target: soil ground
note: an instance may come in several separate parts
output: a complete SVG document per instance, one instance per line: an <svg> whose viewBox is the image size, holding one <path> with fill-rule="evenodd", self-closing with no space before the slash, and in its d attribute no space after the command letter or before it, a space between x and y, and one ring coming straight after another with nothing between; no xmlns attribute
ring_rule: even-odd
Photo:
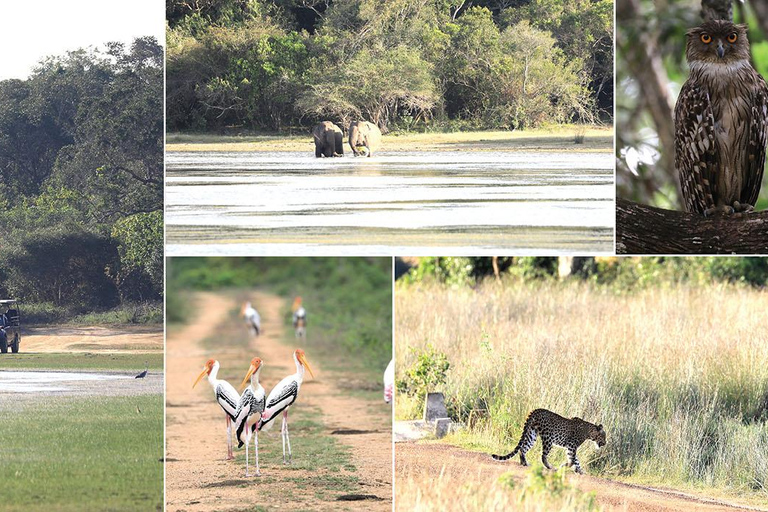
<svg viewBox="0 0 768 512"><path fill-rule="evenodd" d="M423 479L427 475L458 482L456 484L467 485L472 482L487 482L498 478L503 473L511 472L521 484L526 478L528 470L516 461L498 462L493 460L486 454L467 451L447 444L416 442L396 443L396 480L406 479L413 475ZM743 510L760 511L764 509L734 504L689 494L669 489L653 488L622 483L590 476L573 474L568 476L568 483L586 492L596 492L598 504L606 510L614 510L646 512L675 512L679 511L730 512ZM397 501L397 507L406 510L412 508L412 504Z"/></svg>
<svg viewBox="0 0 768 512"><path fill-rule="evenodd" d="M206 315L198 315L183 329L170 331L167 338L166 510L243 510L261 506L265 509L346 510L345 500L364 500L364 509L372 511L390 511L392 504L392 475L391 424L383 425L380 419L382 405L344 391L344 381L330 371L325 371L307 354L317 379L306 376L295 408L299 411L313 410L321 414L322 436L334 436L350 450L359 489L353 493L341 489L318 492L322 479L330 477L321 469L310 471L296 467L296 460L302 457L302 444L292 436L294 466L283 466L279 457L280 434L278 425L259 436L260 448L278 446L271 457L261 457L262 478L244 478L243 450L236 450L237 461L226 461L225 420L207 382L202 382L193 390L192 385L207 358L213 357L221 361L222 368L235 366L241 379L252 357L258 355L264 361L261 382L267 392L283 377L296 371L292 361L292 347L282 343L286 336L281 314L284 304L280 297L263 293L251 294L262 317L262 335L247 346L221 344L212 352L204 341L227 329L222 326L231 321L230 312L237 307L235 300L225 295L208 293L197 295L198 304L204 304Z"/></svg>
<svg viewBox="0 0 768 512"><path fill-rule="evenodd" d="M22 339L20 351L26 353L77 352L129 352L133 353L163 351L163 327L156 325L127 326L64 326L60 327L50 326L29 328L22 331Z"/></svg>

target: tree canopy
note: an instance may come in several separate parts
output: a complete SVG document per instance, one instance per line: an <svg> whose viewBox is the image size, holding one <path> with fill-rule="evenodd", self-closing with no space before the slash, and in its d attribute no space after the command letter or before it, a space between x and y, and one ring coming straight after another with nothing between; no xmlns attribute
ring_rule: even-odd
<svg viewBox="0 0 768 512"><path fill-rule="evenodd" d="M613 1L607 0L362 0L197 0L192 2L168 1L167 123L170 130L223 130L229 128L278 131L295 128L302 129L328 118L345 125L352 119L365 118L378 124L383 130L452 127L517 129L546 123L611 121L613 97Z"/></svg>
<svg viewBox="0 0 768 512"><path fill-rule="evenodd" d="M108 43L103 50L79 50L43 59L28 79L0 81L0 273L0 294L75 309L111 307L123 300L160 298L162 290L163 131L163 49L154 38L137 38L129 47L120 43Z"/></svg>

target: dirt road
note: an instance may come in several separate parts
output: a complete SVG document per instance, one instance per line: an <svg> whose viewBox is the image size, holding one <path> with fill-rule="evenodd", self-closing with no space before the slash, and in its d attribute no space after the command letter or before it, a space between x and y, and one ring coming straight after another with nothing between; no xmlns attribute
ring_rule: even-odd
<svg viewBox="0 0 768 512"><path fill-rule="evenodd" d="M503 463L495 461L485 454L467 451L447 444L402 442L396 444L396 487L401 480L414 476L422 477L430 476L466 485L470 482L482 482L487 483L496 479L503 473L512 472L516 480L522 482L526 479L528 469L521 466L516 460ZM647 512L664 512L693 511L710 512L761 511L765 509L728 503L727 500L715 500L666 489L656 489L626 484L585 475L568 475L568 483L586 492L594 491L600 506L607 510L613 510ZM412 504L398 501L396 506L406 509L412 508Z"/></svg>
<svg viewBox="0 0 768 512"><path fill-rule="evenodd" d="M145 352L155 352L163 350L163 325L139 325L135 326L65 326L61 327L51 326L28 328L22 334L21 352L28 353L76 352L97 352L101 351L138 353Z"/></svg>
<svg viewBox="0 0 768 512"><path fill-rule="evenodd" d="M330 478L325 467L310 470L283 466L277 457L261 457L263 477L246 479L244 475L243 450L237 450L237 461L225 461L225 420L206 381L192 389L192 385L206 359L212 356L221 362L220 378L239 383L247 369L249 359L257 354L265 361L260 380L267 392L283 377L296 371L292 361L292 347L282 344L286 334L281 319L283 303L279 297L262 293L251 295L261 314L263 334L248 345L215 343L216 337L246 330L241 321L232 327L231 311L238 307L234 299L224 295L200 294L197 302L204 307L205 314L197 314L194 321L183 330L169 333L167 341L166 498L167 510L242 510L260 506L267 510L346 510L346 500L365 499L364 509L375 511L391 511L391 429L382 428L380 419L382 406L344 393L333 373L319 366L308 349L307 355L318 378L305 378L296 408L320 411L323 428L321 436L333 436L349 447L359 486L357 491L321 489L320 477ZM260 447L278 446L280 442L279 425L260 437ZM291 435L295 462L302 454L302 446Z"/></svg>

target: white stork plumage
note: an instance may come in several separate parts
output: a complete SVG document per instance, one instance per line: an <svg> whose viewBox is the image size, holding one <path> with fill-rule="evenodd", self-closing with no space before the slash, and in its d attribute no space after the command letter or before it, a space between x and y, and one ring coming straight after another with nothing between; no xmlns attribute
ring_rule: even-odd
<svg viewBox="0 0 768 512"><path fill-rule="evenodd" d="M394 392L394 364L392 359L385 370L383 381L384 383L384 399L386 403L390 403L392 401Z"/></svg>
<svg viewBox="0 0 768 512"><path fill-rule="evenodd" d="M250 477L249 470L249 446L251 437L254 436L254 446L256 458L256 471L255 476L261 476L259 465L258 438L258 431L252 428L261 419L261 415L265 408L266 397L264 388L259 384L259 375L263 360L255 356L251 361L249 369L240 387L243 388L250 378L250 384L243 392L235 416L235 425L239 446L246 445L246 477Z"/></svg>
<svg viewBox="0 0 768 512"><path fill-rule="evenodd" d="M219 361L210 358L205 364L202 371L193 385L193 389L206 374L209 382L215 393L216 400L226 415L227 431L227 460L234 459L232 436L232 423L235 417L240 399L240 395L233 386L224 380L218 379L217 376L220 366Z"/></svg>
<svg viewBox="0 0 768 512"><path fill-rule="evenodd" d="M293 313L293 324L295 331L296 338L302 338L306 336L306 332L307 316L305 308L302 305L302 299L300 296L295 299L292 307Z"/></svg>
<svg viewBox="0 0 768 512"><path fill-rule="evenodd" d="M259 336L261 332L261 322L260 315L252 305L251 302L247 302L243 305L242 312L243 317L247 325L250 330L252 335Z"/></svg>
<svg viewBox="0 0 768 512"><path fill-rule="evenodd" d="M273 420L282 412L283 418L281 432L283 444L283 464L291 463L292 456L288 431L288 409L296 400L304 377L305 367L314 379L314 375L302 349L295 349L293 356L297 372L281 380L270 392L266 402L266 407L257 426L258 430L269 429ZM287 463L285 454L286 442L288 447L288 459Z"/></svg>

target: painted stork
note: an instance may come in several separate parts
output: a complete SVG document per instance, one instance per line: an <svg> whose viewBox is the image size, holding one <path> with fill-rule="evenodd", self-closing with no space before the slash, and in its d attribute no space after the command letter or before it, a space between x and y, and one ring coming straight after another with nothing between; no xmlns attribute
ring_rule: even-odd
<svg viewBox="0 0 768 512"><path fill-rule="evenodd" d="M259 336L261 332L261 322L260 315L252 305L251 302L246 302L242 308L242 314L249 329L254 336Z"/></svg>
<svg viewBox="0 0 768 512"><path fill-rule="evenodd" d="M392 401L394 392L394 365L392 359L385 370L383 381L384 381L384 399L386 403L390 403Z"/></svg>
<svg viewBox="0 0 768 512"><path fill-rule="evenodd" d="M148 374L148 362L145 361L145 370L137 375L136 374L135 379L141 379L145 378Z"/></svg>
<svg viewBox="0 0 768 512"><path fill-rule="evenodd" d="M234 459L232 436L232 423L235 418L235 414L240 400L240 395L233 386L224 380L218 379L217 376L220 366L219 361L210 358L205 364L202 371L193 385L193 389L206 374L210 384L214 391L216 399L226 416L227 430L227 459L230 460Z"/></svg>
<svg viewBox="0 0 768 512"><path fill-rule="evenodd" d="M251 383L243 392L235 416L236 435L241 447L244 442L246 446L246 477L250 477L249 470L249 453L248 448L251 436L254 436L254 446L256 458L256 471L255 476L261 476L259 465L258 438L258 431L252 428L260 419L265 407L266 396L264 388L259 384L259 375L263 360L255 356L251 361L249 369L239 388L245 387L249 378ZM243 441L243 432L245 432L245 441Z"/></svg>
<svg viewBox="0 0 768 512"><path fill-rule="evenodd" d="M305 369L309 370L310 374L314 379L314 375L302 349L295 349L293 356L297 372L281 380L270 392L266 402L266 408L256 427L259 431L265 428L269 429L272 421L282 412L283 418L281 432L283 444L283 464L290 464L292 457L288 429L288 408L296 401L300 387L303 381ZM288 447L288 461L286 462L285 452L286 442Z"/></svg>
<svg viewBox="0 0 768 512"><path fill-rule="evenodd" d="M306 311L302 304L302 299L300 296L295 299L292 307L293 313L293 324L295 331L296 338L302 338L306 336Z"/></svg>

